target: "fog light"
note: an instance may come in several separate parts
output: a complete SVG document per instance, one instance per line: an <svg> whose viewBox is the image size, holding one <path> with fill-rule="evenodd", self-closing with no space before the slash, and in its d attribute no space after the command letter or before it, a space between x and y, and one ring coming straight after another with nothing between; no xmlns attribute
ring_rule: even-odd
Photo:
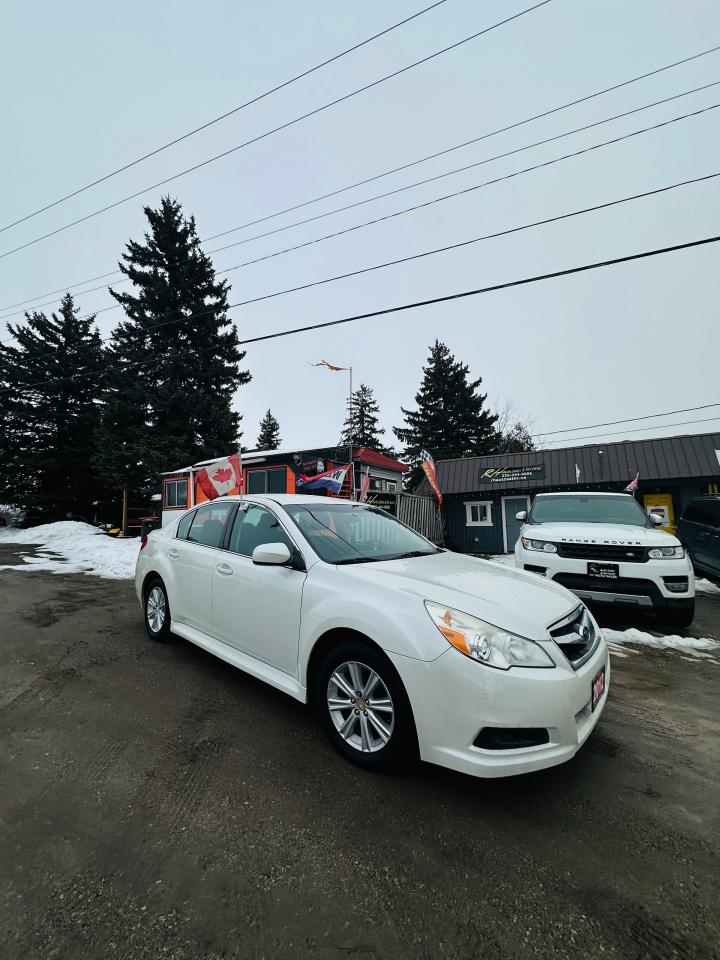
<svg viewBox="0 0 720 960"><path fill-rule="evenodd" d="M683 593L688 591L689 587L689 581L687 577L664 577L663 581L667 590L674 593Z"/></svg>

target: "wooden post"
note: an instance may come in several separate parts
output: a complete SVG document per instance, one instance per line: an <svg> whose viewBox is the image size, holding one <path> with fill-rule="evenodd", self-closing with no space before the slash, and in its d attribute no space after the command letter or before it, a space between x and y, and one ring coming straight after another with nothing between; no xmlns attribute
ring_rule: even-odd
<svg viewBox="0 0 720 960"><path fill-rule="evenodd" d="M128 495L127 488L123 488L122 509L122 533L124 537L127 531L128 511Z"/></svg>

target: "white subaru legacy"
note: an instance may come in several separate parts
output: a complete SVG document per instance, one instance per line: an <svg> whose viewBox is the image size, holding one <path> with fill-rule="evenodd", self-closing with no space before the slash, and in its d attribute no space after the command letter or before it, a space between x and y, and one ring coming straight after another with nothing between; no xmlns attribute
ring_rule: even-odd
<svg viewBox="0 0 720 960"><path fill-rule="evenodd" d="M606 703L610 671L608 649L597 624L585 606L566 588L524 572L440 549L380 509L350 501L315 496L269 495L222 498L193 508L149 536L137 562L136 587L150 638L162 641L174 633L297 698L315 704L331 742L345 756L368 768L391 767L418 753L422 759L472 775L496 777L542 769L570 759L591 733Z"/></svg>

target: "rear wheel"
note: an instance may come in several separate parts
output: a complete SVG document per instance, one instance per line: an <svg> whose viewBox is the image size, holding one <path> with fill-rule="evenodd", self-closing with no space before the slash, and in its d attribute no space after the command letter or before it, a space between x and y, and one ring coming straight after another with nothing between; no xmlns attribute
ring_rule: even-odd
<svg viewBox="0 0 720 960"><path fill-rule="evenodd" d="M412 712L402 681L390 661L371 644L360 641L345 641L332 648L324 656L316 675L315 698L327 736L339 752L352 761L368 769L385 769L396 768L416 756L417 750Z"/></svg>
<svg viewBox="0 0 720 960"><path fill-rule="evenodd" d="M147 632L150 638L158 642L167 642L170 638L170 609L164 585L160 579L156 578L149 585L146 591L144 608L145 612L145 623Z"/></svg>

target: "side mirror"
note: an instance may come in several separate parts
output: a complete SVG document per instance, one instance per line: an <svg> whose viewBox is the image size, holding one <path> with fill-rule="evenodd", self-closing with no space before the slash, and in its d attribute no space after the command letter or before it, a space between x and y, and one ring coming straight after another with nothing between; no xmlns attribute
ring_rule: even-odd
<svg viewBox="0 0 720 960"><path fill-rule="evenodd" d="M659 527L663 525L665 521L663 515L652 511L649 515L651 522L654 526Z"/></svg>
<svg viewBox="0 0 720 960"><path fill-rule="evenodd" d="M516 518L518 521L525 522L527 518L527 511L520 511L516 513Z"/></svg>
<svg viewBox="0 0 720 960"><path fill-rule="evenodd" d="M269 543L258 545L254 550L252 556L253 563L260 565L286 565L291 559L291 554L286 544L282 543Z"/></svg>

